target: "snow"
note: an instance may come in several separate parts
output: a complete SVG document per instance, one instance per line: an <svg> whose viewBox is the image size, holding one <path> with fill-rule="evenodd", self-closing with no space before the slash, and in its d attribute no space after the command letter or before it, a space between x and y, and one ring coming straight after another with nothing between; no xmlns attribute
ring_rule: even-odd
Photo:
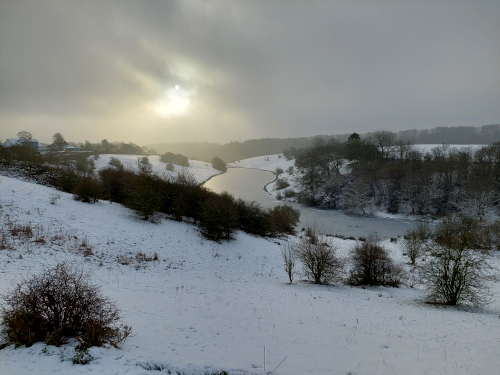
<svg viewBox="0 0 500 375"><path fill-rule="evenodd" d="M153 172L162 175L175 177L180 172L186 172L191 173L197 182L201 183L216 175L222 173L218 170L214 169L210 163L194 160L189 160L189 167L185 167L174 164L174 171L170 171L166 170L167 163L161 162L160 159L160 155L150 155L148 158ZM109 167L109 163L112 157L118 159L125 168L129 168L133 170L138 170L138 158L142 158L142 156L126 154L101 154L98 159L94 161L97 170L103 169Z"/></svg>
<svg viewBox="0 0 500 375"><path fill-rule="evenodd" d="M422 152L429 152L434 148L439 147L443 147L443 146L448 149L448 150L453 148L458 149L464 149L469 148L473 150L474 151L478 149L489 145L477 144L444 144L446 145L440 144L416 144L415 147L419 149Z"/></svg>
<svg viewBox="0 0 500 375"><path fill-rule="evenodd" d="M291 186L287 189L296 190L295 185L294 175L287 172L288 168L294 166L295 160L288 160L278 153L274 155L270 155L262 156L246 159L233 163L228 164L228 167L240 168L257 169L267 171L275 172L277 168L281 168L285 172L282 174L278 177L287 181ZM275 199L278 194L282 194L284 190L276 190L275 184L276 180L265 186L265 190ZM295 199L291 198L292 199L282 199L285 201L292 201Z"/></svg>
<svg viewBox="0 0 500 375"><path fill-rule="evenodd" d="M95 359L85 366L71 363L75 342L59 348L37 344L29 348L10 346L0 351L0 374L22 375L35 373L108 374L150 374L149 368L165 369L161 373L201 374L208 370L225 369L230 374L263 374L265 349L265 370L279 375L330 374L497 374L500 366L500 304L498 300L484 309L440 308L418 302L422 292L419 288L357 288L345 286L318 286L302 281L289 285L282 264L278 242L238 232L234 241L218 244L204 240L194 225L164 219L158 224L138 220L130 210L120 205L106 201L90 204L75 201L72 196L50 188L7 177L0 177L0 197L2 228L6 230L7 220L39 226L40 235L48 241L43 245L15 240L13 249L0 250L0 294L21 277L38 272L44 267L66 260L85 268L105 294L116 300L122 309L125 323L132 326L134 335L128 338L121 350L110 348L91 348L90 353ZM159 261L138 263L133 257L139 252L158 253ZM334 239L340 254L346 255L355 241ZM383 242L397 261L404 261L397 243ZM93 255L84 257L80 245L83 239L91 246ZM130 265L118 264L118 255L132 258ZM499 297L500 287L496 283L493 290ZM495 265L500 263L497 255Z"/></svg>
<svg viewBox="0 0 500 375"><path fill-rule="evenodd" d="M285 170L294 165L295 161L294 159L290 160L286 160L282 155L277 154L275 155L270 155L255 157L238 161L234 163L230 163L226 166L231 167L257 169L269 171L274 172L278 167Z"/></svg>

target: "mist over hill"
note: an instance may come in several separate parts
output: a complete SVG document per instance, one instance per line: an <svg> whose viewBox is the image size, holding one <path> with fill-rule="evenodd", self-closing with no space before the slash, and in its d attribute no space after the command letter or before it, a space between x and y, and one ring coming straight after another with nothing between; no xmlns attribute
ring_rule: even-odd
<svg viewBox="0 0 500 375"><path fill-rule="evenodd" d="M292 147L300 148L312 146L313 142L316 137L308 137L306 138L288 138L284 139L276 138L269 138L248 140L243 142L230 142L222 145L214 143L199 142L166 143L147 145L146 147L155 149L159 153L171 152L186 155L188 158L197 160L208 161L217 156L221 158L226 162L233 162L239 160L257 156L275 154L281 153L285 149Z"/></svg>
<svg viewBox="0 0 500 375"><path fill-rule="evenodd" d="M292 138L272 138L254 139L241 142L231 142L223 144L200 142L162 143L146 145L146 147L154 149L159 153L171 152L185 155L191 159L210 161L213 157L217 156L228 162L264 155L277 154L290 147L301 148L312 146L317 138L326 140L334 138L341 142L345 142L351 133L344 134L320 135L310 137ZM417 144L488 144L500 141L500 124L492 124L479 127L440 127L419 130L413 129L400 131L396 133L397 138ZM370 138L373 133L360 133L362 138Z"/></svg>

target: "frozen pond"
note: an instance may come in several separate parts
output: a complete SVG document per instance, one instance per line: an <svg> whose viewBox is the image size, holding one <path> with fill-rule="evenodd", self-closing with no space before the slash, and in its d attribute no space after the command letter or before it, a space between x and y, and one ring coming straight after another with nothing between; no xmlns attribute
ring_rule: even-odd
<svg viewBox="0 0 500 375"><path fill-rule="evenodd" d="M327 210L308 207L295 203L286 203L298 209L301 214L299 228L309 225L313 225L329 234L339 234L344 236L365 237L374 232L381 238L397 237L413 227L413 222L409 220L404 220L377 218L372 218L350 215L338 210ZM234 168L229 168L225 174L214 177L203 185L216 192L226 191L238 198L257 202L267 207L284 203L274 199L263 190L264 186L275 179L274 173L254 169Z"/></svg>

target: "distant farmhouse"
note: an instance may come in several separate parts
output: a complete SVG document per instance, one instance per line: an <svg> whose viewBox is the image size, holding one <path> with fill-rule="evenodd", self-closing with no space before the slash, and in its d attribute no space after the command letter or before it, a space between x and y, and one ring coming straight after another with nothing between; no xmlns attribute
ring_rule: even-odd
<svg viewBox="0 0 500 375"><path fill-rule="evenodd" d="M47 148L48 150L57 151L64 151L68 152L77 151L81 151L81 148L77 146L64 142L64 144L58 144L54 143L48 146Z"/></svg>
<svg viewBox="0 0 500 375"><path fill-rule="evenodd" d="M36 151L44 151L48 149L45 147L36 139L23 140L19 139L9 138L4 142L3 147L22 146L30 148Z"/></svg>

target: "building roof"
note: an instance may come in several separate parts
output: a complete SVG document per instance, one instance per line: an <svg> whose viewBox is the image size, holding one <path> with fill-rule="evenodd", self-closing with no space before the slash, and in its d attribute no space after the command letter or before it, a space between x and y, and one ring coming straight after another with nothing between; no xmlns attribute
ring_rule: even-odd
<svg viewBox="0 0 500 375"><path fill-rule="evenodd" d="M36 143L38 148L38 149L42 149L45 147L36 139L31 139L24 141L23 141L20 139L13 138L9 138L3 143L4 147L15 146L22 146L24 142L32 144Z"/></svg>

